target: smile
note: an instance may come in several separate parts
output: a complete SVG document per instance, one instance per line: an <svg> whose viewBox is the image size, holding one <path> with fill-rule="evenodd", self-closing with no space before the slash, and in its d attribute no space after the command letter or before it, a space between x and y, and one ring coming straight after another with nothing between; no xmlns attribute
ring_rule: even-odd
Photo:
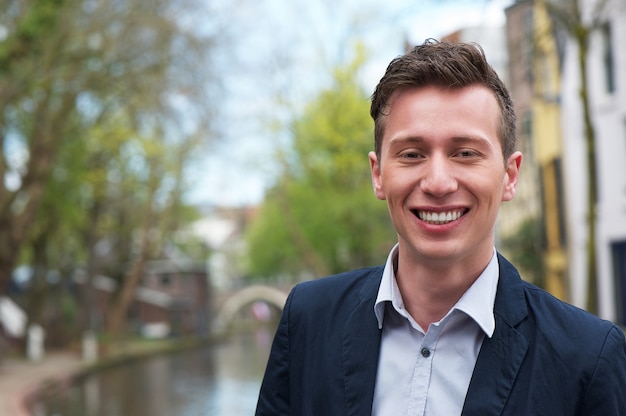
<svg viewBox="0 0 626 416"><path fill-rule="evenodd" d="M441 212L419 211L415 211L417 216L421 220L430 224L437 225L445 224L456 220L460 218L465 212L465 210L453 210L451 211Z"/></svg>

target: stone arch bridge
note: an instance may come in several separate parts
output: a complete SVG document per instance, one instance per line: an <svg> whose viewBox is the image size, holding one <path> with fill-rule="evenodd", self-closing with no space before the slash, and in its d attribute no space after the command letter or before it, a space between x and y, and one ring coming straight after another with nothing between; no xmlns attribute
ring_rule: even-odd
<svg viewBox="0 0 626 416"><path fill-rule="evenodd" d="M244 307L256 301L264 301L282 310L287 298L288 290L284 290L279 288L265 285L253 285L244 288L231 294L223 301L219 307L217 315L213 323L214 330L220 331L226 329L233 320L238 312Z"/></svg>

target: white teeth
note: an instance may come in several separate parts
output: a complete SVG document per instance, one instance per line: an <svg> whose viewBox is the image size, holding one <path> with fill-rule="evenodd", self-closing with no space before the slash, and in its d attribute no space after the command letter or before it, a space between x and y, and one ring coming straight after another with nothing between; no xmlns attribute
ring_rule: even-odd
<svg viewBox="0 0 626 416"><path fill-rule="evenodd" d="M459 219L463 214L463 210L456 210L458 211L439 212L441 213L422 211L418 211L418 217L422 220L428 223L433 224L443 224Z"/></svg>

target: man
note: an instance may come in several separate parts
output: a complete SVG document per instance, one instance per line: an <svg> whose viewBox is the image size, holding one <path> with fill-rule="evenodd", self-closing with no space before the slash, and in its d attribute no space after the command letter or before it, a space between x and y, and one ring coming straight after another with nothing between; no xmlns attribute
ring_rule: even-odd
<svg viewBox="0 0 626 416"><path fill-rule="evenodd" d="M258 401L257 415L478 415L626 415L626 341L620 328L560 301L519 278L517 270L494 250L494 228L500 203L514 198L522 157L515 149L515 115L509 94L477 45L429 41L391 62L372 97L371 114L375 123L375 151L369 154L375 197L385 200L399 239L384 266L351 272L297 285L289 295L277 330Z"/></svg>

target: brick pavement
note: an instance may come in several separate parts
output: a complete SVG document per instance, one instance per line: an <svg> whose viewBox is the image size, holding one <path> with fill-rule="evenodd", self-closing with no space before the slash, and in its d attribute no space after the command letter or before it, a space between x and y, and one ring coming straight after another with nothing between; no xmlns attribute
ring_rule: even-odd
<svg viewBox="0 0 626 416"><path fill-rule="evenodd" d="M0 363L0 416L31 416L23 404L28 395L36 390L47 382L66 379L79 372L82 367L81 359L79 354L67 352L48 353L40 362L30 362L24 358L6 357Z"/></svg>

